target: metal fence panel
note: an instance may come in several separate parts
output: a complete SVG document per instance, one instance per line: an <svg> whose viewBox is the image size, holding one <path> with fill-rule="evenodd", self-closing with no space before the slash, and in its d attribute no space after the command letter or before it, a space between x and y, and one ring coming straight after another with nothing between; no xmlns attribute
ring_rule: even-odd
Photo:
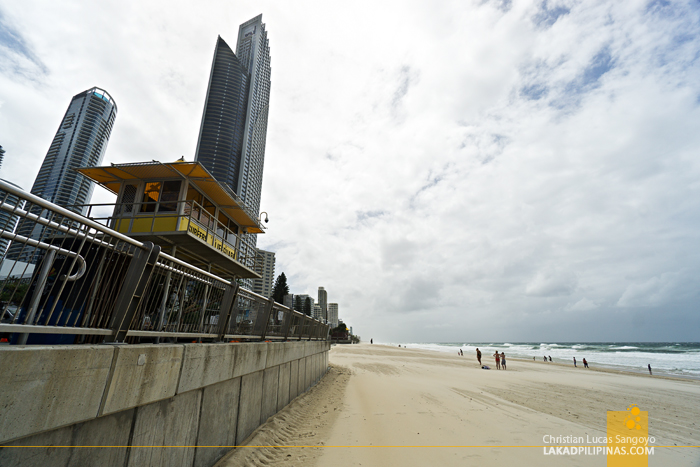
<svg viewBox="0 0 700 467"><path fill-rule="evenodd" d="M129 278L134 273L135 261L153 247L130 238L106 226L30 194L0 180L0 226L1 252L0 263L0 338L5 337L13 344L57 344L92 343L115 340L158 342L162 339L195 338L199 340L246 339L296 339L307 338L326 339L328 326L217 276L157 250L149 266L137 270L138 278Z"/></svg>

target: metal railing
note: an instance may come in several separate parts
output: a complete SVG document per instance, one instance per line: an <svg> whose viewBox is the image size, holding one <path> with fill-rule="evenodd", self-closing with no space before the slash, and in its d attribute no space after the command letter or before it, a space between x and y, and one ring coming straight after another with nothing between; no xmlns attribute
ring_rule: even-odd
<svg viewBox="0 0 700 467"><path fill-rule="evenodd" d="M0 180L0 210L20 219L15 228L0 229L0 237L10 242L0 261L0 340L5 339L12 344L59 344L117 342L155 342L183 340L196 341L327 339L329 329L328 325L241 287L234 281L229 281L161 252L160 247L149 242L140 242L106 226L23 191Z"/></svg>

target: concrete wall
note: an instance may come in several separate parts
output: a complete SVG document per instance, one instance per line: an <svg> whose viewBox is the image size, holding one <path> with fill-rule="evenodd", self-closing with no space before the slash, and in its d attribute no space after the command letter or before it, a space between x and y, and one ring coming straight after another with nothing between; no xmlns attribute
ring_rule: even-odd
<svg viewBox="0 0 700 467"><path fill-rule="evenodd" d="M92 465L128 467L149 466L210 467L234 446L242 443L255 429L318 381L326 371L330 344L326 342L302 341L281 343L194 344L67 346L8 346L0 348L0 454L1 466L77 466ZM118 446L106 448L77 448L52 446Z"/></svg>

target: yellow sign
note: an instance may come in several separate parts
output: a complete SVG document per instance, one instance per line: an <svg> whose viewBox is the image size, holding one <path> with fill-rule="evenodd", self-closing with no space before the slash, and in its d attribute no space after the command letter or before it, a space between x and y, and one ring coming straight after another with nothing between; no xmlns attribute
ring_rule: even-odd
<svg viewBox="0 0 700 467"><path fill-rule="evenodd" d="M640 410L636 405L631 405L624 411L607 411L607 467L648 467L648 455L654 453L654 447L650 445L648 431L648 412Z"/></svg>
<svg viewBox="0 0 700 467"><path fill-rule="evenodd" d="M226 244L223 240L208 232L203 228L194 222L183 219L180 224L180 230L186 230L189 234L198 238L232 259L236 260L237 256L235 250Z"/></svg>

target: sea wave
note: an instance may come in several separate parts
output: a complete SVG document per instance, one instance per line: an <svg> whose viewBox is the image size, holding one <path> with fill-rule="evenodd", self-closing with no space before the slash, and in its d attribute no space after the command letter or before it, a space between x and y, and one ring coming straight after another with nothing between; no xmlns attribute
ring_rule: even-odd
<svg viewBox="0 0 700 467"><path fill-rule="evenodd" d="M585 342L573 343L535 343L531 342L515 343L492 343L399 343L403 346L450 353L455 353L460 349L467 355L474 355L477 347L481 350L482 355L489 356L497 350L511 357L542 360L542 356L551 357L554 362L573 364L573 357L580 361L585 357L590 366L598 366L630 371L646 371L649 364L655 371L700 378L700 344L696 343L589 343Z"/></svg>

